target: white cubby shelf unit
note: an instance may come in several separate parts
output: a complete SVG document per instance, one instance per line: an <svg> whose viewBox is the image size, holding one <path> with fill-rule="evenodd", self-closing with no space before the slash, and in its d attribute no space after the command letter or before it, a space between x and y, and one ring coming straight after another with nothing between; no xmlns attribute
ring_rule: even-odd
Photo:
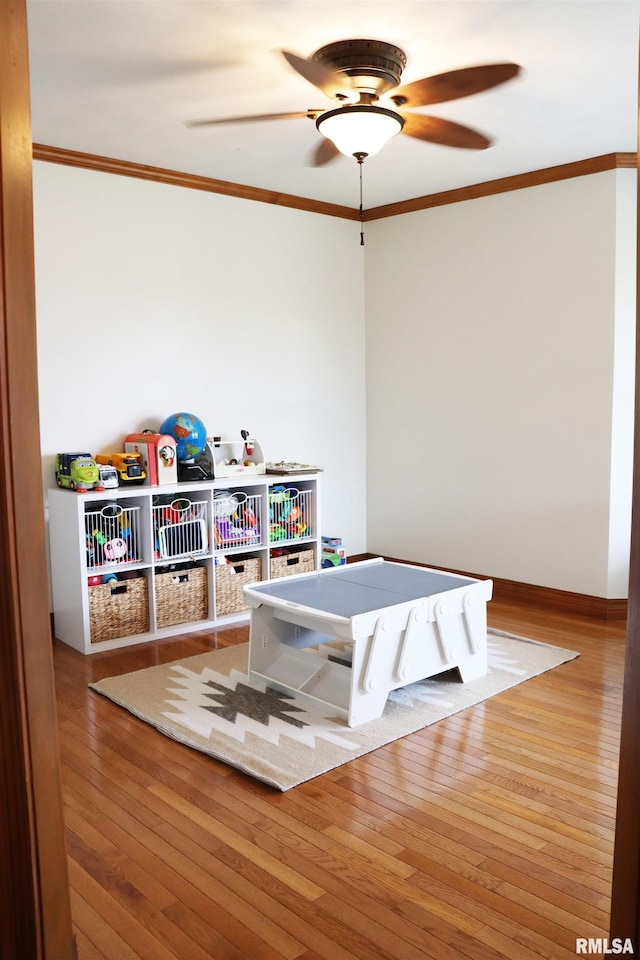
<svg viewBox="0 0 640 960"><path fill-rule="evenodd" d="M140 486L82 493L52 487L48 492L49 540L54 631L57 638L85 654L102 651L248 619L249 613L242 587L255 582L321 568L320 474L302 474L242 476L159 486Z"/></svg>

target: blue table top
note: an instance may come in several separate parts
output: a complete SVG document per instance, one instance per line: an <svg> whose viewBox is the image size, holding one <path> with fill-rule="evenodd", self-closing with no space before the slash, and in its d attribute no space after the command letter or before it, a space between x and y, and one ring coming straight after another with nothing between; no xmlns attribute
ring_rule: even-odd
<svg viewBox="0 0 640 960"><path fill-rule="evenodd" d="M414 601L436 594L471 585L477 581L419 567L384 561L370 563L365 561L302 576L257 584L250 589L253 593L330 614L347 618L364 613L368 613L409 601Z"/></svg>

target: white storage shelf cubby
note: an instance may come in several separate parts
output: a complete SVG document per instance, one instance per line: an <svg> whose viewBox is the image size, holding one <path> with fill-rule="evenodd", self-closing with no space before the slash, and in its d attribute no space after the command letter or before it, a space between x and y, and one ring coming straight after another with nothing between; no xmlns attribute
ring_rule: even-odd
<svg viewBox="0 0 640 960"><path fill-rule="evenodd" d="M249 583L320 567L321 542L319 474L277 476L263 474L153 487L122 488L82 494L56 488L48 491L49 540L55 637L84 653L92 653L232 622L249 617L241 587Z"/></svg>

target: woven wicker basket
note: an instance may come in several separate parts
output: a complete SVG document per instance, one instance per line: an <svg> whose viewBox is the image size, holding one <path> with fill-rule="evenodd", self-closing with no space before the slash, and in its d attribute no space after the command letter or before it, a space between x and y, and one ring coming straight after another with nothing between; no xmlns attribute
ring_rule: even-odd
<svg viewBox="0 0 640 960"><path fill-rule="evenodd" d="M91 644L117 638L145 633L149 630L148 584L146 576L123 581L112 589L110 584L101 584L89 587L89 615Z"/></svg>
<svg viewBox="0 0 640 960"><path fill-rule="evenodd" d="M187 569L156 575L155 580L156 620L158 628L208 619L207 574L207 567L194 567Z"/></svg>
<svg viewBox="0 0 640 960"><path fill-rule="evenodd" d="M270 558L270 577L273 579L304 573L315 571L315 552L313 548L307 549L293 550L282 556Z"/></svg>
<svg viewBox="0 0 640 960"><path fill-rule="evenodd" d="M261 558L238 558L227 563L215 567L216 611L217 617L239 612L248 608L243 595L243 587L261 580Z"/></svg>

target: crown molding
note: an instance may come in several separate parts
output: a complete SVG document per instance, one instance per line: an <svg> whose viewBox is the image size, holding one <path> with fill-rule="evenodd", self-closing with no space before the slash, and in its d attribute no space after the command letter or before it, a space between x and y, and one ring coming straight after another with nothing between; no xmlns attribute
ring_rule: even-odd
<svg viewBox="0 0 640 960"><path fill-rule="evenodd" d="M113 174L147 180L276 205L352 220L359 220L359 212L349 207L323 202L263 189L157 167L140 164L34 143L33 148L33 159Z"/></svg>
<svg viewBox="0 0 640 960"><path fill-rule="evenodd" d="M614 169L637 167L637 153L612 153L602 156L560 165L483 183L368 209L365 220L369 221L468 200L502 193Z"/></svg>
<svg viewBox="0 0 640 960"><path fill-rule="evenodd" d="M358 209L196 175L34 143L33 158L37 160L147 180L287 207L356 221L361 217ZM637 153L612 153L603 156L555 166L531 172L372 208L364 212L364 220L369 221L516 190L614 169L637 167Z"/></svg>

